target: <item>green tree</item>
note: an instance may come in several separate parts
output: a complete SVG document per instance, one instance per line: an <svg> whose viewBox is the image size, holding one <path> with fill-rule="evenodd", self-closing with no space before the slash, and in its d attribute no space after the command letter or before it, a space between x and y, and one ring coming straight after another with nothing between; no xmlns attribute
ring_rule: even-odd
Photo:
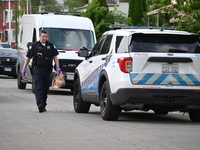
<svg viewBox="0 0 200 150"><path fill-rule="evenodd" d="M68 11L71 12L77 11L73 8L80 6L81 6L88 3L88 0L64 0L64 4L68 7Z"/></svg>
<svg viewBox="0 0 200 150"><path fill-rule="evenodd" d="M108 6L106 0L99 0L100 6L102 7L106 7L108 10Z"/></svg>
<svg viewBox="0 0 200 150"><path fill-rule="evenodd" d="M167 6L171 4L171 0L146 0L147 10L147 11L151 11L157 9L159 9L165 6Z"/></svg>
<svg viewBox="0 0 200 150"><path fill-rule="evenodd" d="M94 0L90 3L89 3L85 13L83 12L82 11L82 15L87 17L91 19L94 25L96 34L97 35L97 39L102 33L103 32L104 32L109 29L109 27L110 23L107 20L109 9L108 11L108 6L103 6L101 5L105 5L105 3L103 1L103 0L99 1L98 0ZM107 0L104 0L105 2ZM106 4L107 5L107 2Z"/></svg>
<svg viewBox="0 0 200 150"><path fill-rule="evenodd" d="M177 4L174 5L173 9L170 11L173 17L178 20L178 28L179 30L183 30L191 32L198 33L200 30L200 1L198 0L177 0Z"/></svg>
<svg viewBox="0 0 200 150"><path fill-rule="evenodd" d="M145 24L144 19L146 12L146 1L144 0L129 0L129 10L128 17L131 18L133 26L134 25L143 25Z"/></svg>
<svg viewBox="0 0 200 150"><path fill-rule="evenodd" d="M88 4L88 6L86 10L86 12L81 12L82 15L91 19L94 25L97 38L98 38L106 31L110 29L109 26L113 24L131 24L131 22L129 18L125 16L127 15L121 11L117 10L117 7L114 7L114 10L110 11L109 10L107 5L106 0L93 0L92 2Z"/></svg>
<svg viewBox="0 0 200 150"><path fill-rule="evenodd" d="M114 6L114 9L111 11L110 11L108 15L109 15L108 17L108 21L112 24L121 24L128 25L132 25L132 22L130 18L126 16L127 15L123 12L117 9L117 6Z"/></svg>
<svg viewBox="0 0 200 150"><path fill-rule="evenodd" d="M57 1L55 0L31 0L30 2L31 12L29 13L38 13L39 11L39 7L42 6L42 10L40 11L59 11L61 10L61 6L56 5L57 3Z"/></svg>
<svg viewBox="0 0 200 150"><path fill-rule="evenodd" d="M159 9L158 13L148 16L148 21L150 22L148 22L150 26L168 26L170 25L169 22L170 17L169 14L165 13L162 13L162 9L164 12L165 7L169 6L171 4L171 0L146 0L147 10L147 12L154 10Z"/></svg>
<svg viewBox="0 0 200 150"><path fill-rule="evenodd" d="M3 10L3 4L1 0L0 3L0 10ZM0 13L1 13L1 12L0 11Z"/></svg>

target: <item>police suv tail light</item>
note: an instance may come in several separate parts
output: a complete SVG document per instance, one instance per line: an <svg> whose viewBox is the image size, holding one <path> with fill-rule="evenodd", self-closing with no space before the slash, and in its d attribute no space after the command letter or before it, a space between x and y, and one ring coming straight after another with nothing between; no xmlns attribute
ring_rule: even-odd
<svg viewBox="0 0 200 150"><path fill-rule="evenodd" d="M133 62L132 58L119 58L118 60L119 66L121 71L125 73L128 73L132 71L132 62Z"/></svg>

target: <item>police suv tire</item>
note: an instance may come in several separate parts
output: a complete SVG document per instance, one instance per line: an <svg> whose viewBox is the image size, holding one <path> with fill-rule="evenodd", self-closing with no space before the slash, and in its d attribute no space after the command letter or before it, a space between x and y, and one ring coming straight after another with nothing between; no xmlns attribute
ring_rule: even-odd
<svg viewBox="0 0 200 150"><path fill-rule="evenodd" d="M101 116L103 120L110 120L114 121L117 120L121 112L121 108L118 106L113 105L110 98L110 90L109 86L108 81L105 81L102 86L100 94L100 106Z"/></svg>
<svg viewBox="0 0 200 150"><path fill-rule="evenodd" d="M189 113L190 120L193 122L200 122L200 110L190 110Z"/></svg>
<svg viewBox="0 0 200 150"><path fill-rule="evenodd" d="M73 103L75 112L80 113L88 113L90 108L91 104L83 101L82 97L81 92L80 82L78 78L75 80L74 88L73 97Z"/></svg>
<svg viewBox="0 0 200 150"><path fill-rule="evenodd" d="M23 83L22 80L22 76L20 72L21 71L19 71L17 79L17 83L18 89L25 89L26 87L26 83Z"/></svg>

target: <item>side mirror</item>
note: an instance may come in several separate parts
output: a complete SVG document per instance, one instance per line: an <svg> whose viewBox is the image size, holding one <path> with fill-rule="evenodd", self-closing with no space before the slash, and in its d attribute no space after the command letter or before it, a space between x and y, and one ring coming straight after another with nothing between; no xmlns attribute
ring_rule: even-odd
<svg viewBox="0 0 200 150"><path fill-rule="evenodd" d="M27 44L27 48L30 49L30 46L34 43L32 42L28 42Z"/></svg>
<svg viewBox="0 0 200 150"><path fill-rule="evenodd" d="M79 50L81 51L78 51L78 56L81 57L85 57L87 60L88 54L89 53L87 48L83 47Z"/></svg>

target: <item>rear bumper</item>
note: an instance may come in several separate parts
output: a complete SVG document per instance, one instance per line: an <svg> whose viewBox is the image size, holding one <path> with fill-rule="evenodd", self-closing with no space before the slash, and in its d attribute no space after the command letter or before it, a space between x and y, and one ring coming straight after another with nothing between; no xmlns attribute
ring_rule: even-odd
<svg viewBox="0 0 200 150"><path fill-rule="evenodd" d="M0 74L12 76L17 76L16 71L16 66L4 66L0 65ZM8 68L10 69L5 69Z"/></svg>
<svg viewBox="0 0 200 150"><path fill-rule="evenodd" d="M137 104L152 105L184 105L182 106L189 105L200 105L200 92L193 90L180 90L158 89L120 89L115 93L111 94L111 100L114 105L123 105L129 103Z"/></svg>

